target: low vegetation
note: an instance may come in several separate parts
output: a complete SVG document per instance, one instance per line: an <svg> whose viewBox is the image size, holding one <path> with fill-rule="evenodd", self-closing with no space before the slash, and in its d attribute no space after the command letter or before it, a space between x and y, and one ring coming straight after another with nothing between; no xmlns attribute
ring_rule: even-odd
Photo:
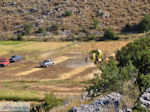
<svg viewBox="0 0 150 112"><path fill-rule="evenodd" d="M150 88L150 68L150 53L149 48L150 50L149 42L150 44L150 38L148 37L141 37L141 38L130 43L125 46L120 50L116 53L116 61L114 58L110 58L108 62L105 62L99 67L102 72L102 74L100 75L96 74L94 78L90 81L91 85L86 88L89 94L89 96L94 97L107 92L118 92L122 94L124 94L124 85L127 83L132 82L133 86L137 83L140 90L140 93L144 92L149 86ZM138 105L134 108L136 112L145 112L145 110L141 107Z"/></svg>
<svg viewBox="0 0 150 112"><path fill-rule="evenodd" d="M43 101L44 99L44 98L41 94L37 92L31 91L30 92L26 91L19 90L15 91L1 90L0 93L0 100L4 100L15 101Z"/></svg>
<svg viewBox="0 0 150 112"><path fill-rule="evenodd" d="M43 103L33 106L32 105L32 109L29 111L34 112L44 112L42 111L46 112L49 112L51 108L52 109L54 107L62 105L62 101L64 100L56 98L56 96L52 94L46 94L45 97L44 101L43 102Z"/></svg>
<svg viewBox="0 0 150 112"><path fill-rule="evenodd" d="M119 38L117 34L117 33L110 29L106 29L104 33L104 40L118 40Z"/></svg>

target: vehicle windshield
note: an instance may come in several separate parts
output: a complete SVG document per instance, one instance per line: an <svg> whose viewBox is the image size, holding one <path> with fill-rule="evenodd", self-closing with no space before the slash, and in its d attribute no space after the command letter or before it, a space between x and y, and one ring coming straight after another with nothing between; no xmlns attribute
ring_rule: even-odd
<svg viewBox="0 0 150 112"><path fill-rule="evenodd" d="M0 60L0 62L7 62L4 60Z"/></svg>

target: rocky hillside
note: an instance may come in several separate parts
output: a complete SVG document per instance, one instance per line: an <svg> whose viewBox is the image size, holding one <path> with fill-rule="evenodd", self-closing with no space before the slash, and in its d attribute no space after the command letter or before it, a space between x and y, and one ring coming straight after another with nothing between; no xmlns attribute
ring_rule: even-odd
<svg viewBox="0 0 150 112"><path fill-rule="evenodd" d="M47 35L52 35L54 30L58 30L55 34L60 35L68 35L73 34L78 35L93 34L99 35L100 34L104 31L104 29L109 27L114 29L117 30L121 30L122 27L129 22L129 23L133 24L138 23L141 18L146 14L150 14L150 1L148 0L12 0L1 0L0 3L0 32L15 33L17 33L22 30L23 26L25 23L33 25L32 34L37 34L34 32L38 30L38 28L42 28L46 30ZM98 27L94 28L93 23L95 19L96 21L97 26Z"/></svg>

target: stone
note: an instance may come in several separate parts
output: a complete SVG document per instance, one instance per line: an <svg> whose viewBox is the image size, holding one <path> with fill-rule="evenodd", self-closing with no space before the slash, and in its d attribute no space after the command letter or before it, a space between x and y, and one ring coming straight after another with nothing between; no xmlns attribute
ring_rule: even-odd
<svg viewBox="0 0 150 112"><path fill-rule="evenodd" d="M112 93L110 94L109 94L105 96L104 96L101 98L95 101L91 104L83 104L79 106L81 107L73 107L71 111L70 109L70 112L102 112L107 111L109 110L109 106L113 107L116 111L119 111L119 101L120 101L122 97L123 96L117 93Z"/></svg>
<svg viewBox="0 0 150 112"><path fill-rule="evenodd" d="M142 104L142 106L150 108L150 88L148 88L141 96L140 98L139 98Z"/></svg>

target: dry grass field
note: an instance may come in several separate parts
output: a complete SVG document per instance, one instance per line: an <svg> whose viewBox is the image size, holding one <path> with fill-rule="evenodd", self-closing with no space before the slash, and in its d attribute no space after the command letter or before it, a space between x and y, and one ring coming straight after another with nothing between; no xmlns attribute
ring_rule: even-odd
<svg viewBox="0 0 150 112"><path fill-rule="evenodd" d="M55 94L59 97L64 98L70 96L72 97L81 95L85 89L86 84L85 82L93 77L94 72L100 73L97 68L92 62L85 62L85 57L88 57L88 52L94 49L101 49L107 57L114 55L115 52L130 41L117 41L95 42L28 42L24 41L20 42L16 41L0 41L0 47L2 48L0 51L0 58L9 58L9 56L16 54L21 55L26 58L20 62L12 63L7 67L0 67L0 86L1 92L13 91L13 94L10 95L11 98L14 97L15 91L21 91L18 96L23 99L21 93L28 92L36 99L37 94L43 95L46 93L51 93ZM43 61L43 60L48 58L52 59L55 64L47 68L39 68L39 62ZM9 99L9 94L1 97ZM37 92L35 94L30 91ZM33 98L28 97L31 99Z"/></svg>

